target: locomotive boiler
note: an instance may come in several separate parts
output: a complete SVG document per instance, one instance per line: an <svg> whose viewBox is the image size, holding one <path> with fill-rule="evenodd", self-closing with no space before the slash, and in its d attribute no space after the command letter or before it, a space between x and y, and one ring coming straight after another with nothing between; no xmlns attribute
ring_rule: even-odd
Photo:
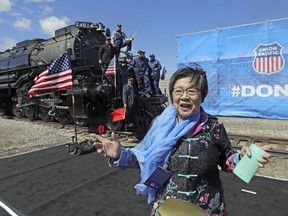
<svg viewBox="0 0 288 216"><path fill-rule="evenodd" d="M123 129L123 121L112 122L111 113L116 109L123 106L121 95L123 84L127 81L128 75L127 69L133 57L129 51L121 52L116 65L116 74L104 76L103 77L98 55L100 46L105 43L105 38L110 35L110 30L101 23L81 22L75 22L75 24L60 29L55 31L55 36L48 39L30 39L17 43L15 47L0 53L0 115L10 115L12 114L18 118L26 117L32 120L39 118L47 122L54 120L64 124L71 124L74 116L77 124L81 126L90 126L105 125L107 129L114 130L119 130ZM73 71L73 90L57 91L46 93L37 94L30 98L28 92L34 83L34 78L42 72L58 57L66 51L69 47L72 51L71 60ZM153 119L162 112L168 97L162 96L148 98L139 98L138 106L135 112L135 125L136 133L140 138L144 135ZM73 101L75 105L73 109Z"/></svg>

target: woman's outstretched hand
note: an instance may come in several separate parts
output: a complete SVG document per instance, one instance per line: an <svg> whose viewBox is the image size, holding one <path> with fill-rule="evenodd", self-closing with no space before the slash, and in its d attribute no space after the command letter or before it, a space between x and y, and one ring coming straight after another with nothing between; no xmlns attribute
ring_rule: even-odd
<svg viewBox="0 0 288 216"><path fill-rule="evenodd" d="M97 141L93 143L93 145L97 150L97 152L103 154L104 157L109 157L115 159L119 158L121 149L121 146L119 141L116 137L115 133L113 131L111 134L111 139L104 138L99 135L95 134L90 134L90 136L97 139Z"/></svg>
<svg viewBox="0 0 288 216"><path fill-rule="evenodd" d="M271 154L267 153L265 154L264 154L262 158L258 158L258 167L261 168L265 167L265 163L266 165L269 161L270 156L271 158ZM251 154L251 151L249 147L247 146L243 146L240 153L240 160L246 153L250 158ZM265 151L266 150L270 150L274 148L268 145L267 145L265 146L260 147L261 149Z"/></svg>

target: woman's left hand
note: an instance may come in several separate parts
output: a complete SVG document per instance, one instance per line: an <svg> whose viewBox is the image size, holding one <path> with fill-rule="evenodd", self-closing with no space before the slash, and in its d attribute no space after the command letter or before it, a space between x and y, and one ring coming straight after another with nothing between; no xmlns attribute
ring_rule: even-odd
<svg viewBox="0 0 288 216"><path fill-rule="evenodd" d="M264 154L262 158L258 158L258 167L261 168L265 167L265 163L266 165L269 161L270 156L271 158L271 154L267 153L265 154ZM247 146L243 146L240 153L240 160L246 153L250 158L251 154L251 151L249 147ZM261 149L265 151L266 150L270 150L274 148L268 145L267 145L265 146L260 147Z"/></svg>

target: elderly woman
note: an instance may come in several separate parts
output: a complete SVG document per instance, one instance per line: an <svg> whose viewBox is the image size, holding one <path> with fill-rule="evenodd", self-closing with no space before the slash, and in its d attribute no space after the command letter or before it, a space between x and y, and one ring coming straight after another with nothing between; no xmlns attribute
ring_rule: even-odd
<svg viewBox="0 0 288 216"><path fill-rule="evenodd" d="M171 78L169 86L170 97L173 104L167 107L162 114L155 119L150 129L143 140L134 148L123 148L112 132L112 140L105 139L97 135L92 135L100 141L94 144L98 151L109 157L111 166L128 167L140 167L141 171L141 180L135 187L140 194L148 195L148 203L154 202L152 209L152 215L159 215L158 208L167 198L178 198L193 203L205 210L208 215L226 215L223 190L219 174L218 165L224 172L231 172L245 153L249 155L251 154L249 147L244 146L239 153L233 150L225 129L223 125L218 122L217 118L206 113L201 106L208 92L208 84L206 74L201 68L197 66L183 68L176 71ZM162 189L156 190L144 184L149 177L159 166L172 173L172 176ZM269 154L265 154L262 158L258 159L258 166L262 167L268 162ZM262 149L270 149L268 145Z"/></svg>

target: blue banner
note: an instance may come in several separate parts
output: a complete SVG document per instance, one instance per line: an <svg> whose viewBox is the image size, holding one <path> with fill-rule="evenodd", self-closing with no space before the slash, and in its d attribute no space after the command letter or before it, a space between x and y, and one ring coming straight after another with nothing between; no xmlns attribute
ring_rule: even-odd
<svg viewBox="0 0 288 216"><path fill-rule="evenodd" d="M178 68L189 66L192 62L196 62L206 71L209 84L209 93L203 105L207 112L214 115L227 116L259 117L263 118L282 119L288 119L288 19L277 20L213 30L198 33L182 35L177 36L178 56L178 60L177 64Z"/></svg>

